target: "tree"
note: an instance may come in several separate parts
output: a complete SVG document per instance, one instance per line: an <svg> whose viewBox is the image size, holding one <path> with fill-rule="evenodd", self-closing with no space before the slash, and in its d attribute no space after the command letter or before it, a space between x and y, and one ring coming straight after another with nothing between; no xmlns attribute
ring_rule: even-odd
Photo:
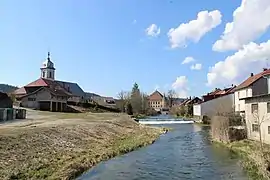
<svg viewBox="0 0 270 180"><path fill-rule="evenodd" d="M148 100L148 95L146 93L142 93L141 96L142 103L140 104L142 104L141 113L146 114L147 114L148 109L149 111Z"/></svg>
<svg viewBox="0 0 270 180"><path fill-rule="evenodd" d="M133 115L133 110L132 106L130 102L127 103L126 111L128 115Z"/></svg>
<svg viewBox="0 0 270 180"><path fill-rule="evenodd" d="M259 134L260 146L261 153L263 154L264 150L263 152L263 144L262 133L262 129L261 127L264 122L270 118L267 117L267 113L265 113L262 115L260 115L259 111L258 113L258 104L252 104L251 111L253 111L252 114L255 120L253 123L248 123L251 124L252 124L251 131L254 130L258 131ZM255 107L256 105L257 107Z"/></svg>
<svg viewBox="0 0 270 180"><path fill-rule="evenodd" d="M127 101L129 98L128 92L124 91L120 91L118 94L119 103L118 101L119 105L119 109L122 111L120 112L125 112L125 108Z"/></svg>
<svg viewBox="0 0 270 180"><path fill-rule="evenodd" d="M167 94L169 95L167 95L168 99L169 107L170 109L172 107L174 98L176 98L177 95L175 91L171 89L172 90L169 90Z"/></svg>
<svg viewBox="0 0 270 180"><path fill-rule="evenodd" d="M142 107L142 99L139 87L137 83L134 83L131 93L131 97L130 98L132 99L130 99L133 110L133 112L137 114L141 113Z"/></svg>

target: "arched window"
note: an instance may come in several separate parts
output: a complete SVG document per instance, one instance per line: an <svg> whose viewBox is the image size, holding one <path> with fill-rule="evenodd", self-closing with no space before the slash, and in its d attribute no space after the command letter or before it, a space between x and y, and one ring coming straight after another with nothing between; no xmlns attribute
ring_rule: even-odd
<svg viewBox="0 0 270 180"><path fill-rule="evenodd" d="M45 71L42 72L42 77L45 78Z"/></svg>
<svg viewBox="0 0 270 180"><path fill-rule="evenodd" d="M52 72L49 72L49 78L52 78Z"/></svg>

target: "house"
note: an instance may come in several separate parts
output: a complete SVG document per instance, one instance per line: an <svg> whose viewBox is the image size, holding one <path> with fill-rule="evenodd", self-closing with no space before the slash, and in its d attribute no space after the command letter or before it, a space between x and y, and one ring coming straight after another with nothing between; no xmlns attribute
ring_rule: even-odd
<svg viewBox="0 0 270 180"><path fill-rule="evenodd" d="M237 86L234 91L235 108L235 112L239 112L242 116L245 116L245 98L250 97L266 94L268 93L268 90L270 86L268 86L270 80L266 77L269 75L270 75L270 69L264 68L262 72L259 73L254 75L255 74L251 73L249 78L248 78L238 86Z"/></svg>
<svg viewBox="0 0 270 180"><path fill-rule="evenodd" d="M235 86L231 86L233 87L225 88L223 90L219 89L214 89L216 90L212 92L207 94L207 95L202 96L204 101L200 103L196 104L193 105L193 115L196 117L202 118L204 116L212 117L218 113L222 114L225 113L229 113L233 111L234 111L234 89L237 87Z"/></svg>
<svg viewBox="0 0 270 180"><path fill-rule="evenodd" d="M172 101L172 107L179 107L181 104L185 99L181 98L173 98Z"/></svg>
<svg viewBox="0 0 270 180"><path fill-rule="evenodd" d="M0 108L13 108L13 101L12 100L6 93L0 92Z"/></svg>
<svg viewBox="0 0 270 180"><path fill-rule="evenodd" d="M61 112L66 110L67 103L68 99L72 96L72 94L63 88L56 82L52 80L46 79L41 78L25 86L24 88L27 93L24 95L17 98L21 103L19 104L23 107L42 110L51 111L59 111Z"/></svg>
<svg viewBox="0 0 270 180"><path fill-rule="evenodd" d="M192 97L194 98L189 97L189 98L185 100L180 104L186 106L200 103L203 102L201 101L203 100L198 97Z"/></svg>
<svg viewBox="0 0 270 180"><path fill-rule="evenodd" d="M245 118L247 129L247 134L249 139L260 141L260 130L261 132L261 136L264 143L270 144L270 95L268 92L267 94L254 96L250 97L247 97L240 99L245 101Z"/></svg>
<svg viewBox="0 0 270 180"><path fill-rule="evenodd" d="M148 103L149 107L155 109L157 111L161 111L163 109L167 109L168 107L168 105L165 95L163 95L157 90L152 93L152 94L148 96Z"/></svg>
<svg viewBox="0 0 270 180"><path fill-rule="evenodd" d="M61 81L55 79L55 68L53 63L50 58L50 54L49 52L47 58L40 69L41 71L41 77L38 79L30 83L25 86L18 89L13 92L17 99L21 101L21 106L35 109L55 111L65 111L65 108L68 102L74 103L83 102L85 101L85 94L81 87L76 83Z"/></svg>

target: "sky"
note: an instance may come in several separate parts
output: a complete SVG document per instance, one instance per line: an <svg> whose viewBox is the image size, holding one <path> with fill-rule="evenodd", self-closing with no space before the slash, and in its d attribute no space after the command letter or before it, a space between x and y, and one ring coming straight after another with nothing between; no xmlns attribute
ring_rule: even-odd
<svg viewBox="0 0 270 180"><path fill-rule="evenodd" d="M49 50L56 69L56 79L69 81L78 83L86 92L94 92L106 96L117 97L117 92L131 90L133 83L138 82L141 91L150 93L157 89L162 92L174 89L179 97L200 96L216 88L222 88L239 84L249 76L251 72L256 73L269 66L270 54L270 0L190 0L186 1L174 0L47 0L1 0L0 5L0 60L1 64L0 83L22 86L39 78L41 65L46 58Z"/></svg>

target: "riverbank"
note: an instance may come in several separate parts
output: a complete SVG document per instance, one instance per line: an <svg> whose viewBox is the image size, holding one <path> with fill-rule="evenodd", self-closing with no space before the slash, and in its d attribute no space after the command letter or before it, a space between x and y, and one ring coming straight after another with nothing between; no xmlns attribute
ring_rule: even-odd
<svg viewBox="0 0 270 180"><path fill-rule="evenodd" d="M0 124L0 179L73 179L92 167L99 162L130 151L143 146L153 143L159 136L161 132L159 128L153 128L141 125L132 120L129 116L123 114L105 113L86 113L74 114L56 113L32 111L28 114L29 120L21 121L17 121L5 124Z"/></svg>
<svg viewBox="0 0 270 180"><path fill-rule="evenodd" d="M244 169L245 169L249 176L251 178L255 180L259 179L262 180L269 180L270 178L269 168L270 156L270 150L269 145L265 145L264 148L264 156L261 155L260 146L259 142L248 140L244 140L240 141L236 141L231 143L226 144L222 143L216 143L225 146L238 155L241 159L241 164Z"/></svg>

